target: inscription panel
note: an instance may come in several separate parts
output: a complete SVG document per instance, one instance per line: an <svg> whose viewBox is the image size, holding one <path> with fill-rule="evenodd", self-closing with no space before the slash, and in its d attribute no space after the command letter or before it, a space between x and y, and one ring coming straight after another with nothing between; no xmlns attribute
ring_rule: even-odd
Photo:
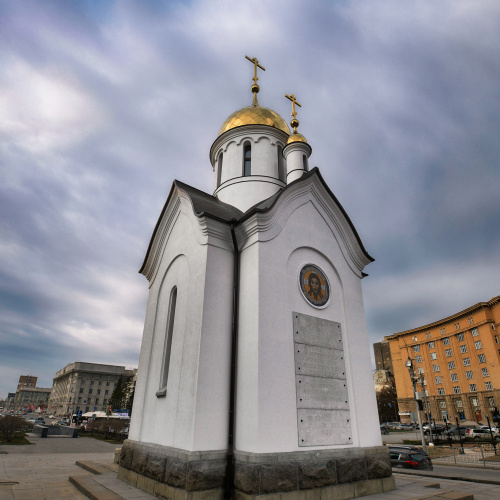
<svg viewBox="0 0 500 500"><path fill-rule="evenodd" d="M349 410L347 395L346 381L344 380L326 378L320 377L296 376L296 380L297 408L321 409L338 410Z"/></svg>
<svg viewBox="0 0 500 500"><path fill-rule="evenodd" d="M340 323L327 320L300 313L294 312L293 315L294 337L294 341L297 342L319 346L328 347L334 349L343 349L342 342L341 327Z"/></svg>
<svg viewBox="0 0 500 500"><path fill-rule="evenodd" d="M295 363L296 396L298 435L298 446L308 446L347 445L352 443L349 405L341 327L340 323L293 312L294 359Z"/></svg>
<svg viewBox="0 0 500 500"><path fill-rule="evenodd" d="M343 351L317 346L295 343L295 371L296 375L307 375L321 377L345 379L345 363Z"/></svg>
<svg viewBox="0 0 500 500"><path fill-rule="evenodd" d="M329 445L352 444L350 419L348 411L340 411L309 409L298 409L298 424L299 446L314 446Z"/></svg>

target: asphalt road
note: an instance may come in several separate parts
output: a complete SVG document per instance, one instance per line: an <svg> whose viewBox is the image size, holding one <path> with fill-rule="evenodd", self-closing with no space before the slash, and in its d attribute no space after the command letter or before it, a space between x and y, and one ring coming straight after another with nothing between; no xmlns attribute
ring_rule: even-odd
<svg viewBox="0 0 500 500"><path fill-rule="evenodd" d="M434 471L415 471L397 468L393 468L393 473L408 473L420 476L442 478L483 483L494 484L500 485L500 468L492 469L480 466L476 467L462 467L443 465L438 465L434 464Z"/></svg>

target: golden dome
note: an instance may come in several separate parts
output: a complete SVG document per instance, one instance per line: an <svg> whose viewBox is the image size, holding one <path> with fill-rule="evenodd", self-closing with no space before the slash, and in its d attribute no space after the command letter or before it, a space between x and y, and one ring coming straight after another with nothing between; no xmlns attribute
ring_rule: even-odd
<svg viewBox="0 0 500 500"><path fill-rule="evenodd" d="M307 144L307 141L305 137L301 134L296 132L289 137L287 141L287 144L290 144L296 142L302 142Z"/></svg>
<svg viewBox="0 0 500 500"><path fill-rule="evenodd" d="M290 130L287 124L280 115L268 108L259 106L250 106L241 109L231 114L224 122L219 131L219 136L231 129L245 125L265 125L277 128L289 135L290 134Z"/></svg>

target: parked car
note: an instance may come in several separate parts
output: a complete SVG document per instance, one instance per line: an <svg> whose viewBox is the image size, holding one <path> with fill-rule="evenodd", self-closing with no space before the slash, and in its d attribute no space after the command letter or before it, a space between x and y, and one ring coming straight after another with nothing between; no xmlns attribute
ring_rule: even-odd
<svg viewBox="0 0 500 500"><path fill-rule="evenodd" d="M413 445L396 444L388 446L389 450L389 451L412 452L418 453L424 455L429 461L431 470L433 470L433 467L431 459L428 453L425 449L420 446Z"/></svg>
<svg viewBox="0 0 500 500"><path fill-rule="evenodd" d="M383 425L381 425L380 428L381 434L384 435L388 435L390 431L391 430L387 427Z"/></svg>
<svg viewBox="0 0 500 500"><path fill-rule="evenodd" d="M420 451L416 451L409 449L405 449L393 447L389 447L389 453L392 467L397 467L422 470L432 470L432 463L430 459Z"/></svg>
<svg viewBox="0 0 500 500"><path fill-rule="evenodd" d="M464 436L469 428L468 427L460 426L457 428L456 424L453 426L448 426L447 430L445 429L444 433L451 436L457 436L459 435Z"/></svg>
<svg viewBox="0 0 500 500"><path fill-rule="evenodd" d="M433 434L437 435L441 434L446 430L445 426L438 424L433 425L431 426L432 432ZM430 434L429 425L423 425L424 434Z"/></svg>
<svg viewBox="0 0 500 500"><path fill-rule="evenodd" d="M497 427L492 426L491 429L494 435L498 435L500 431L499 430ZM489 426L480 426L479 429L483 429L488 431L488 433L490 429Z"/></svg>
<svg viewBox="0 0 500 500"><path fill-rule="evenodd" d="M476 428L474 429L468 429L466 436L467 437L475 439L491 439L491 435L489 429L484 429ZM497 439L499 437L494 434L494 438Z"/></svg>

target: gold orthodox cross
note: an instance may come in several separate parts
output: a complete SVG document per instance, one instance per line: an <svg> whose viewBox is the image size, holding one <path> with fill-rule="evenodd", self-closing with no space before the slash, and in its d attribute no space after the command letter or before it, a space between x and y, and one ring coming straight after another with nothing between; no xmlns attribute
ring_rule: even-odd
<svg viewBox="0 0 500 500"><path fill-rule="evenodd" d="M247 56L245 56L245 58L254 64L254 76L253 78L255 87L256 85L258 90L257 79L258 81L257 72L257 67L258 67L264 71L265 71L265 68L259 64L257 58L250 58ZM253 90L253 85L252 87L252 92Z"/></svg>
<svg viewBox="0 0 500 500"><path fill-rule="evenodd" d="M293 94L289 95L285 94L285 97L292 101L292 112L291 114L292 118L291 125L294 130L294 133L297 133L297 127L299 126L299 122L296 118L297 113L296 110L295 105L297 105L301 108L301 104L297 102L296 98Z"/></svg>

